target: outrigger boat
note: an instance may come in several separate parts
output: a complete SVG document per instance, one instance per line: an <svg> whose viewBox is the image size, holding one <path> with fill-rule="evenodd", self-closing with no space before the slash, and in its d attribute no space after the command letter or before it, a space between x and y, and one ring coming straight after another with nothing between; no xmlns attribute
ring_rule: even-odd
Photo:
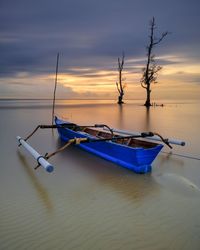
<svg viewBox="0 0 200 250"><path fill-rule="evenodd" d="M87 127L80 127L75 124L71 124L56 118L55 121L56 125L58 125L58 132L61 139L66 142L70 139L77 138L85 138L91 142L87 143L81 143L77 146L85 150L101 157L112 162L134 171L138 173L145 173L151 171L151 165L153 161L161 150L163 145L150 142L144 141L137 139L132 136L128 136L124 137L114 134L110 131L108 132L95 129L101 127L107 127L104 125L96 125L95 128ZM69 124L69 128L61 128L62 124Z"/></svg>
<svg viewBox="0 0 200 250"><path fill-rule="evenodd" d="M152 163L163 147L164 146L160 142L167 144L170 148L172 148L170 144L185 145L184 142L176 140L165 139L157 133L148 132L140 133L136 133L112 129L103 124L96 124L92 126L81 126L55 117L55 125L39 125L25 140L18 136L19 145L23 145L33 156L37 160L38 164L36 168L41 165L49 172L53 172L53 166L47 161L49 158L73 144L85 150L101 157L131 170L137 173L145 173L150 172ZM38 128L56 128L60 137L66 144L56 151L50 154L43 156L33 149L26 141L36 132ZM159 141L159 143L149 141L148 139Z"/></svg>

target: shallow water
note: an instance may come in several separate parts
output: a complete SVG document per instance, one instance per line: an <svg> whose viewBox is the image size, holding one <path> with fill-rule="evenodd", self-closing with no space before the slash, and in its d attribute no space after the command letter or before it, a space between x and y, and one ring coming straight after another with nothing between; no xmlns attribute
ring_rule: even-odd
<svg viewBox="0 0 200 250"><path fill-rule="evenodd" d="M32 158L21 148L17 149L16 135L25 136L39 124L51 123L51 110L49 101L27 101L0 101L0 108L1 148L0 155L1 163L0 186L0 249L122 249L200 249L200 161L171 154L169 149L164 148L165 153L161 153L153 163L152 173L145 175L139 175L72 146L49 161L55 166L55 170L51 175L39 168L36 172L33 168L36 164ZM105 123L112 127L136 131L156 131L166 137L181 139L186 141L186 147L174 146L173 153L194 156L200 159L199 140L199 129L200 121L199 102L178 103L174 102L168 103L163 107L153 107L148 111L136 102L129 102L121 107L110 101L72 101L68 102L57 101L56 115L84 125L99 123ZM49 130L42 130L30 139L30 143L41 153L52 152L61 145L56 132Z"/></svg>

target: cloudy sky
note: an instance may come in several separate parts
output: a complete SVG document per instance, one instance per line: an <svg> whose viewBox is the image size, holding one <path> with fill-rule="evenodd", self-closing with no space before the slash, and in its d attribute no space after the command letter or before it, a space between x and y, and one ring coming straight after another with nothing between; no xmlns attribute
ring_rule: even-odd
<svg viewBox="0 0 200 250"><path fill-rule="evenodd" d="M200 0L86 0L0 0L0 98L51 98L53 93L56 61L56 54L60 52L57 98L97 98L112 99L117 97L116 81L118 76L117 69L117 58L121 56L123 50L125 54L124 77L127 86L125 99L142 99L146 95L140 85L141 71L146 61L146 47L149 37L149 22L154 15L156 22L156 32L157 38L164 31L172 32L154 50L158 62L163 68L158 78L158 83L153 86L152 96L156 99L200 99L200 17L199 13L200 7Z"/></svg>

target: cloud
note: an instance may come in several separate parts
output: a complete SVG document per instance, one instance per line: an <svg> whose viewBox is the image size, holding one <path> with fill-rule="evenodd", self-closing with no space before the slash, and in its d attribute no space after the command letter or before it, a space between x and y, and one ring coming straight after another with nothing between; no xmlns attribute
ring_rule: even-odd
<svg viewBox="0 0 200 250"><path fill-rule="evenodd" d="M111 1L103 0L99 1L89 0L20 0L16 1L12 0L2 0L0 5L0 80L2 84L6 82L5 88L13 84L12 78L17 78L18 85L25 85L20 74L28 74L30 78L36 79L39 76L55 74L56 55L58 51L61 54L59 68L59 73L64 73L84 77L94 81L99 79L99 72L104 72L100 79L114 76L117 68L117 59L125 50L125 69L128 74L133 74L131 80L140 72L146 61L146 50L145 48L148 43L149 29L148 23L154 14L156 18L156 35L159 36L162 32L167 30L172 32L154 51L158 59L158 63L165 67L170 64L175 66L181 63L175 58L187 58L189 63L193 64L198 62L200 58L200 52L199 48L200 40L200 31L197 25L200 21L199 11L200 7L200 2L196 0L186 1L188 0L170 0L166 1L154 0L150 1L146 0L109 0ZM173 59L166 56L175 55Z"/></svg>

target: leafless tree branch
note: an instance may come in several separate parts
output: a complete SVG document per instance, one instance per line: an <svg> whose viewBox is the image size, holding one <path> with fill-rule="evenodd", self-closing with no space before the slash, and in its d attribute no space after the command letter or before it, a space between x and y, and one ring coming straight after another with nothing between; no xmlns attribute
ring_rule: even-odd
<svg viewBox="0 0 200 250"><path fill-rule="evenodd" d="M151 85L152 83L156 83L158 73L161 69L162 67L158 65L157 66L155 60L155 56L156 55L152 54L153 50L154 47L158 44L162 42L162 41L169 33L168 31L163 33L162 34L160 38L156 38L154 34L155 32L156 27L155 23L155 19L154 16L150 22L150 28L149 43L147 47L147 61L146 66L143 70L143 74L141 80L141 86L146 89L147 97L146 96L146 101L144 105L147 107L151 106L150 97L151 89Z"/></svg>

